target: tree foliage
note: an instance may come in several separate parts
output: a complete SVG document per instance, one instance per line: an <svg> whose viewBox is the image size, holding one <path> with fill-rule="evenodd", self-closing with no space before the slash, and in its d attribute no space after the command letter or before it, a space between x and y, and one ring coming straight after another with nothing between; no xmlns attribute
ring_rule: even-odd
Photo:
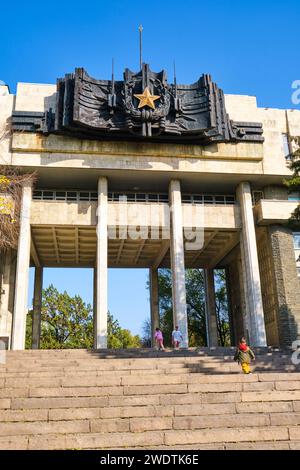
<svg viewBox="0 0 300 470"><path fill-rule="evenodd" d="M86 304L78 294L72 297L66 292L60 293L52 284L49 287L43 290L41 320L41 349L62 349L85 348L91 349L93 346L93 310L90 304ZM117 320L108 311L108 348L123 348L140 347L140 340L139 336L133 336L129 330L121 328ZM27 319L26 344L27 349L31 347L32 312L30 312Z"/></svg>
<svg viewBox="0 0 300 470"><path fill-rule="evenodd" d="M202 269L188 269L186 272L186 295L188 324L189 344L191 347L198 346L203 346L207 345L206 330L204 274ZM164 341L165 345L170 346L173 327L172 292L172 282L171 271L167 269L161 269L158 276L159 288L159 299L160 327L164 334ZM230 332L228 306L227 299L225 274L223 270L215 270L216 309L217 317L217 324L219 340L219 345L225 346L230 344Z"/></svg>
<svg viewBox="0 0 300 470"><path fill-rule="evenodd" d="M121 328L119 324L118 320L114 319L111 313L108 312L108 348L118 349L137 348L141 347L141 338L137 335L132 335L131 330Z"/></svg>

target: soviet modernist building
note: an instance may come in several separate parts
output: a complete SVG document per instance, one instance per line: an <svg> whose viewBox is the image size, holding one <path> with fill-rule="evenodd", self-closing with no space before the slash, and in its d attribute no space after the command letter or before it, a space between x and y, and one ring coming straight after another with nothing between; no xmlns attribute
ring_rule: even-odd
<svg viewBox="0 0 300 470"><path fill-rule="evenodd" d="M153 73L145 63L139 74L125 69L123 80L95 80L81 68L52 85L19 83L15 95L11 95L7 86L0 86L0 164L18 167L23 173L36 171L37 180L33 187L28 183L23 185L18 249L0 253L1 276L0 335L12 349L24 349L29 267L35 266L33 347L39 347L42 274L44 267L90 267L94 269L95 348L106 348L107 314L107 268L149 268L151 283L151 312L153 329L159 324L157 271L159 267L171 267L173 278L173 316L184 335L184 345L188 346L185 280L185 268L201 268L205 270L208 344L217 344L213 268L226 268L233 342L244 332L253 346L277 345L288 346L300 335L300 265L299 261L300 235L287 228L286 223L299 201L299 194L289 194L282 181L291 175L289 160L297 152L300 136L300 111L257 108L256 97L224 94L207 74L191 85L168 84L165 72Z"/></svg>

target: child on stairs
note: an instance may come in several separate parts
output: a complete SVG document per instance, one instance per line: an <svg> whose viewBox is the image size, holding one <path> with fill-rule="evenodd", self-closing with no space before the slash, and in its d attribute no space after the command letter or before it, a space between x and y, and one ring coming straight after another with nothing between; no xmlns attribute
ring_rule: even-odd
<svg viewBox="0 0 300 470"><path fill-rule="evenodd" d="M247 344L245 339L246 338L242 337L241 338L234 357L234 360L241 364L242 370L244 374L250 374L251 370L250 365L251 361L255 359L255 356L253 352Z"/></svg>

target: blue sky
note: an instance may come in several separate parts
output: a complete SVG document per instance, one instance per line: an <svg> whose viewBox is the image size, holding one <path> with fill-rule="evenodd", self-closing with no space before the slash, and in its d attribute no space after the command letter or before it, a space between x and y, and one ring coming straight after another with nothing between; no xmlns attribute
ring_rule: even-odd
<svg viewBox="0 0 300 470"><path fill-rule="evenodd" d="M108 298L109 310L122 326L130 329L135 334L141 334L144 320L150 317L149 291L146 287L148 279L148 269L115 269L109 269L108 280ZM65 290L73 296L79 293L85 302L93 304L93 269L75 269L65 268L61 269L51 268L44 269L43 282L44 289L52 283L60 292ZM34 268L30 268L29 305L32 306L33 292Z"/></svg>
<svg viewBox="0 0 300 470"><path fill-rule="evenodd" d="M178 83L194 82L203 72L210 73L225 93L256 95L260 107L296 108L291 102L291 83L300 77L299 66L300 60L299 35L300 1L238 1L154 0L150 2L131 0L104 0L81 2L52 1L46 2L32 0L28 2L21 1L5 2L1 7L0 32L0 79L10 86L11 92L15 92L17 82L55 83L57 78L79 66L85 67L89 74L97 78L109 78L111 73L111 59L114 58L116 79L121 79L125 66L137 71L139 65L138 24L143 23L143 60L150 63L154 72L166 68L170 82L173 78L173 60L176 60L177 78ZM109 274L109 308L122 324L136 332L149 311L148 294L144 286L147 276L147 271L127 271L115 270ZM45 276L45 286L52 282L60 289L66 289L71 293L79 293L88 301L92 301L91 290L91 278L86 270L67 273L47 270Z"/></svg>

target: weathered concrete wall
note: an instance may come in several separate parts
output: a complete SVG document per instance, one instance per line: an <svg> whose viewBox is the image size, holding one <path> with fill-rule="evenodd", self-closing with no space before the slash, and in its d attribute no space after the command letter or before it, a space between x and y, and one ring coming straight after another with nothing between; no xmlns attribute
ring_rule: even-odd
<svg viewBox="0 0 300 470"><path fill-rule="evenodd" d="M279 223L286 223L290 217L292 213L296 208L299 203L297 202L285 200L281 201L275 200L261 199L256 205L254 209L255 220L258 225L267 225Z"/></svg>
<svg viewBox="0 0 300 470"><path fill-rule="evenodd" d="M274 282L276 290L277 308L277 318L279 333L279 341L282 346L290 346L295 339L300 338L300 307L299 280L297 275L292 232L288 229L280 225L273 225L268 228L273 259L274 273Z"/></svg>
<svg viewBox="0 0 300 470"><path fill-rule="evenodd" d="M10 121L10 117L12 112L15 96L9 93L8 87L4 85L0 85L0 165L7 165L11 163L10 140L11 142Z"/></svg>
<svg viewBox="0 0 300 470"><path fill-rule="evenodd" d="M270 186L264 187L264 195L265 199L269 199L286 200L288 199L288 189L283 186L274 185Z"/></svg>
<svg viewBox="0 0 300 470"><path fill-rule="evenodd" d="M8 345L10 342L12 324L12 320L14 304L15 272L16 274L16 252L13 250L9 250L0 253L0 337L7 338Z"/></svg>
<svg viewBox="0 0 300 470"><path fill-rule="evenodd" d="M50 201L43 201L33 200L31 207L31 225L69 225L80 226L89 225L96 226L96 218L97 202L82 201L78 202ZM123 225L125 220L128 226L158 226L164 228L168 228L170 223L169 210L169 205L165 203L152 204L144 203L130 203L108 202L108 226ZM190 217L192 217L192 227L203 228L203 222L206 229L239 229L241 225L240 210L237 205L215 205L194 206L190 204L182 204L183 216L183 223L184 227L190 227ZM198 212L199 208L203 209L203 217L198 217ZM124 219L124 213L127 217Z"/></svg>
<svg viewBox="0 0 300 470"><path fill-rule="evenodd" d="M267 228L263 227L259 227L256 232L259 264L260 271L261 287L263 303L265 325L268 345L277 346L279 345L278 316L278 305L276 287L274 267L271 245Z"/></svg>
<svg viewBox="0 0 300 470"><path fill-rule="evenodd" d="M13 160L13 165L32 166L44 166L76 168L103 168L170 171L177 171L219 173L282 175L289 175L290 171L284 155L282 134L286 134L289 129L292 135L300 135L300 110L289 110L258 108L255 97L240 95L225 95L226 107L231 119L242 121L263 122L265 142L261 144L257 143L217 144L204 147L193 145L187 145L88 141L52 135L47 137L29 133L15 133L12 140ZM15 104L15 110L22 111L42 111L54 106L55 100L56 88L54 84L38 84L18 83ZM1 125L6 121L11 112L14 99L14 95L9 95L7 90L6 95L0 97L2 110L0 116ZM6 151L1 153L6 154L8 150L6 145Z"/></svg>

